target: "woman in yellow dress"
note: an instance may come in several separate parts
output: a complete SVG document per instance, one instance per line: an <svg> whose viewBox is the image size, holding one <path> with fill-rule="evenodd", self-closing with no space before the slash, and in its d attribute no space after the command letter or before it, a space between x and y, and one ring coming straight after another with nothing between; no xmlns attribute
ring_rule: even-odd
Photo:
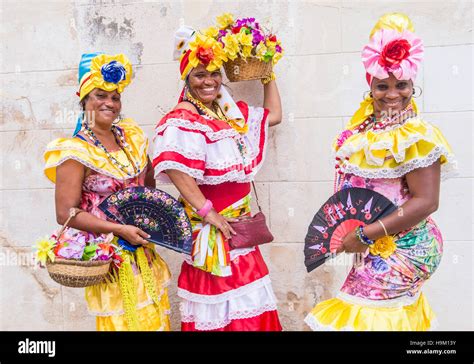
<svg viewBox="0 0 474 364"><path fill-rule="evenodd" d="M350 272L337 297L321 302L307 315L305 322L314 330L349 330L362 331L369 330L422 331L434 328L435 316L421 289L439 266L442 254L442 239L440 231L430 216L438 207L441 174L455 165L451 149L439 130L418 116L416 103L413 98L414 88L413 84L423 53L422 41L414 34L413 26L407 15L395 13L382 16L372 31L369 44L363 50L362 57L371 91L335 142L336 170L335 191L352 187L360 187L376 191L391 200L398 207L396 211L369 225L359 227L344 238L342 250L351 253L363 253L363 264L355 265Z"/></svg>
<svg viewBox="0 0 474 364"><path fill-rule="evenodd" d="M83 111L73 137L56 139L48 144L45 154L45 174L55 185L55 194L57 222L62 225L68 219L70 207L79 207L82 211L70 221L64 235L66 240L82 243L93 237L109 235L115 245L123 245L121 266L111 268L107 282L86 288L85 294L89 312L96 317L96 327L98 331L151 330L169 330L169 305L167 291L170 274L166 264L146 240L148 234L136 227L109 222L97 206L110 194L130 186L155 186L153 171L147 154L148 140L141 128L131 119L120 119L121 93L131 80L133 66L123 54L113 56L100 53L83 54L79 67L79 96Z"/></svg>

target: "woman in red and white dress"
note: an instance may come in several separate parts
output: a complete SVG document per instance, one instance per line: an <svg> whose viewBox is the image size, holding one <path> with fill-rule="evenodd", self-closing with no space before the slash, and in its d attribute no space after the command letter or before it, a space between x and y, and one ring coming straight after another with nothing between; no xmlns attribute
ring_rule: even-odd
<svg viewBox="0 0 474 364"><path fill-rule="evenodd" d="M268 127L281 123L281 102L274 75L264 81L264 107L252 107L243 102L235 103L221 84L222 76L220 69L222 62L215 42L187 27L181 27L176 34L176 58L180 60L181 77L186 83L177 106L160 120L155 131L153 164L156 178L162 182L171 180L180 192L182 201L193 225L193 253L183 262L178 282L178 295L182 298L181 309L182 331L206 330L227 331L281 331L277 310L276 299L272 288L268 270L258 247L230 250L228 240L234 232L230 224L238 217L250 213L251 182L263 163L266 148Z"/></svg>

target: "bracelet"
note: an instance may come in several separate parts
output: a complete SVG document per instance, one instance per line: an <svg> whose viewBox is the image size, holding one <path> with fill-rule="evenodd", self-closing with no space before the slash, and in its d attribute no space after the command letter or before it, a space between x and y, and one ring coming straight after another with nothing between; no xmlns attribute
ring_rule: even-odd
<svg viewBox="0 0 474 364"><path fill-rule="evenodd" d="M386 237L387 235L388 237L388 233L386 228L384 224L381 220L376 220L379 222L383 229Z"/></svg>
<svg viewBox="0 0 474 364"><path fill-rule="evenodd" d="M374 244L374 241L368 238L363 231L363 226L361 225L355 229L355 233L357 237L362 244L370 246L370 245Z"/></svg>
<svg viewBox="0 0 474 364"><path fill-rule="evenodd" d="M276 79L276 76L274 72L272 71L270 75L270 76L261 79L262 84L265 85L272 81Z"/></svg>
<svg viewBox="0 0 474 364"><path fill-rule="evenodd" d="M213 203L208 198L205 203L201 209L197 210L197 214L202 217L204 218L210 212L213 207Z"/></svg>

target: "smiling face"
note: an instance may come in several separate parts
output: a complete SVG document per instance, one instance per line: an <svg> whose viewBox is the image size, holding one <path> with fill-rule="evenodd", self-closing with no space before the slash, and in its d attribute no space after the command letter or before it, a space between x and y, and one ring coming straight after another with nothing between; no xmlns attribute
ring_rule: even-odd
<svg viewBox="0 0 474 364"><path fill-rule="evenodd" d="M93 118L94 122L104 126L108 125L110 126L114 120L118 117L121 110L121 96L116 90L112 91L106 91L96 88L88 94L84 104L84 110L89 120Z"/></svg>
<svg viewBox="0 0 474 364"><path fill-rule="evenodd" d="M200 64L191 71L188 77L188 85L190 89L192 96L196 98L204 104L209 107L211 106L213 101L216 99L222 83L222 73L218 70L211 72L207 71L205 67L201 64Z"/></svg>
<svg viewBox="0 0 474 364"><path fill-rule="evenodd" d="M410 80L398 80L391 72L389 78L381 79L374 78L371 85L371 90L374 102L374 111L377 117L387 115L391 117L398 114L409 105L413 92L413 82Z"/></svg>

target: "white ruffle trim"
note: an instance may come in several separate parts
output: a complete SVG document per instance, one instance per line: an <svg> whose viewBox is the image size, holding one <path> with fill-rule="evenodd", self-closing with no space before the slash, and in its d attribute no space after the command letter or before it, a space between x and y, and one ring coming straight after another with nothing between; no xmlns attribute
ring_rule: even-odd
<svg viewBox="0 0 474 364"><path fill-rule="evenodd" d="M226 182L231 182L244 183L253 181L264 160L262 159L261 163L253 169L251 173L247 174L242 170L233 170L220 176L204 176L204 172L199 169L193 169L181 163L173 161L165 161L158 163L155 167L155 179L160 183L168 184L171 182L168 176L161 172L163 172L169 169L174 169L185 173L196 179L196 183L199 185L217 185Z"/></svg>
<svg viewBox="0 0 474 364"><path fill-rule="evenodd" d="M221 303L238 298L238 297L247 295L254 291L267 286L271 288L271 282L270 277L267 275L263 277L250 283L240 287L220 294L214 295L208 295L193 293L189 291L179 287L177 292L178 296L186 300L198 303L209 304L216 304Z"/></svg>
<svg viewBox="0 0 474 364"><path fill-rule="evenodd" d="M169 126L177 127L181 127L192 130L196 130L204 133L209 139L213 141L217 141L226 138L239 136L239 134L236 130L232 129L225 129L217 131L213 131L211 127L202 124L198 122L192 122L186 119L176 118L169 118L166 122L155 129L155 139L156 135L164 130Z"/></svg>
<svg viewBox="0 0 474 364"><path fill-rule="evenodd" d="M402 177L415 169L427 167L434 163L443 155L447 157L447 162L441 166L441 178L444 180L457 174L457 163L452 154L448 154L447 150L441 146L437 146L426 156L422 158L418 158L402 164L394 168L363 169L358 166L350 164L346 162L341 170L347 174L351 174L365 178L398 178Z"/></svg>
<svg viewBox="0 0 474 364"><path fill-rule="evenodd" d="M229 296L227 300L216 303L206 303L184 300L180 305L181 317L181 321L186 323L193 322L197 330L212 330L221 328L230 324L233 320L253 318L259 316L268 311L277 311L276 299L273 292L269 279L267 284L259 286L253 286L251 290L246 289L244 295L242 289L237 296ZM250 284L240 288L249 287ZM234 292L241 288L231 291Z"/></svg>
<svg viewBox="0 0 474 364"><path fill-rule="evenodd" d="M155 173L155 178L158 182L165 183L170 183L171 181L167 175L162 173L163 172L169 169L178 170L185 173L194 178L198 181L202 180L203 176L203 171L199 169L194 169L187 166L179 162L173 161L164 161L157 164L154 169Z"/></svg>

